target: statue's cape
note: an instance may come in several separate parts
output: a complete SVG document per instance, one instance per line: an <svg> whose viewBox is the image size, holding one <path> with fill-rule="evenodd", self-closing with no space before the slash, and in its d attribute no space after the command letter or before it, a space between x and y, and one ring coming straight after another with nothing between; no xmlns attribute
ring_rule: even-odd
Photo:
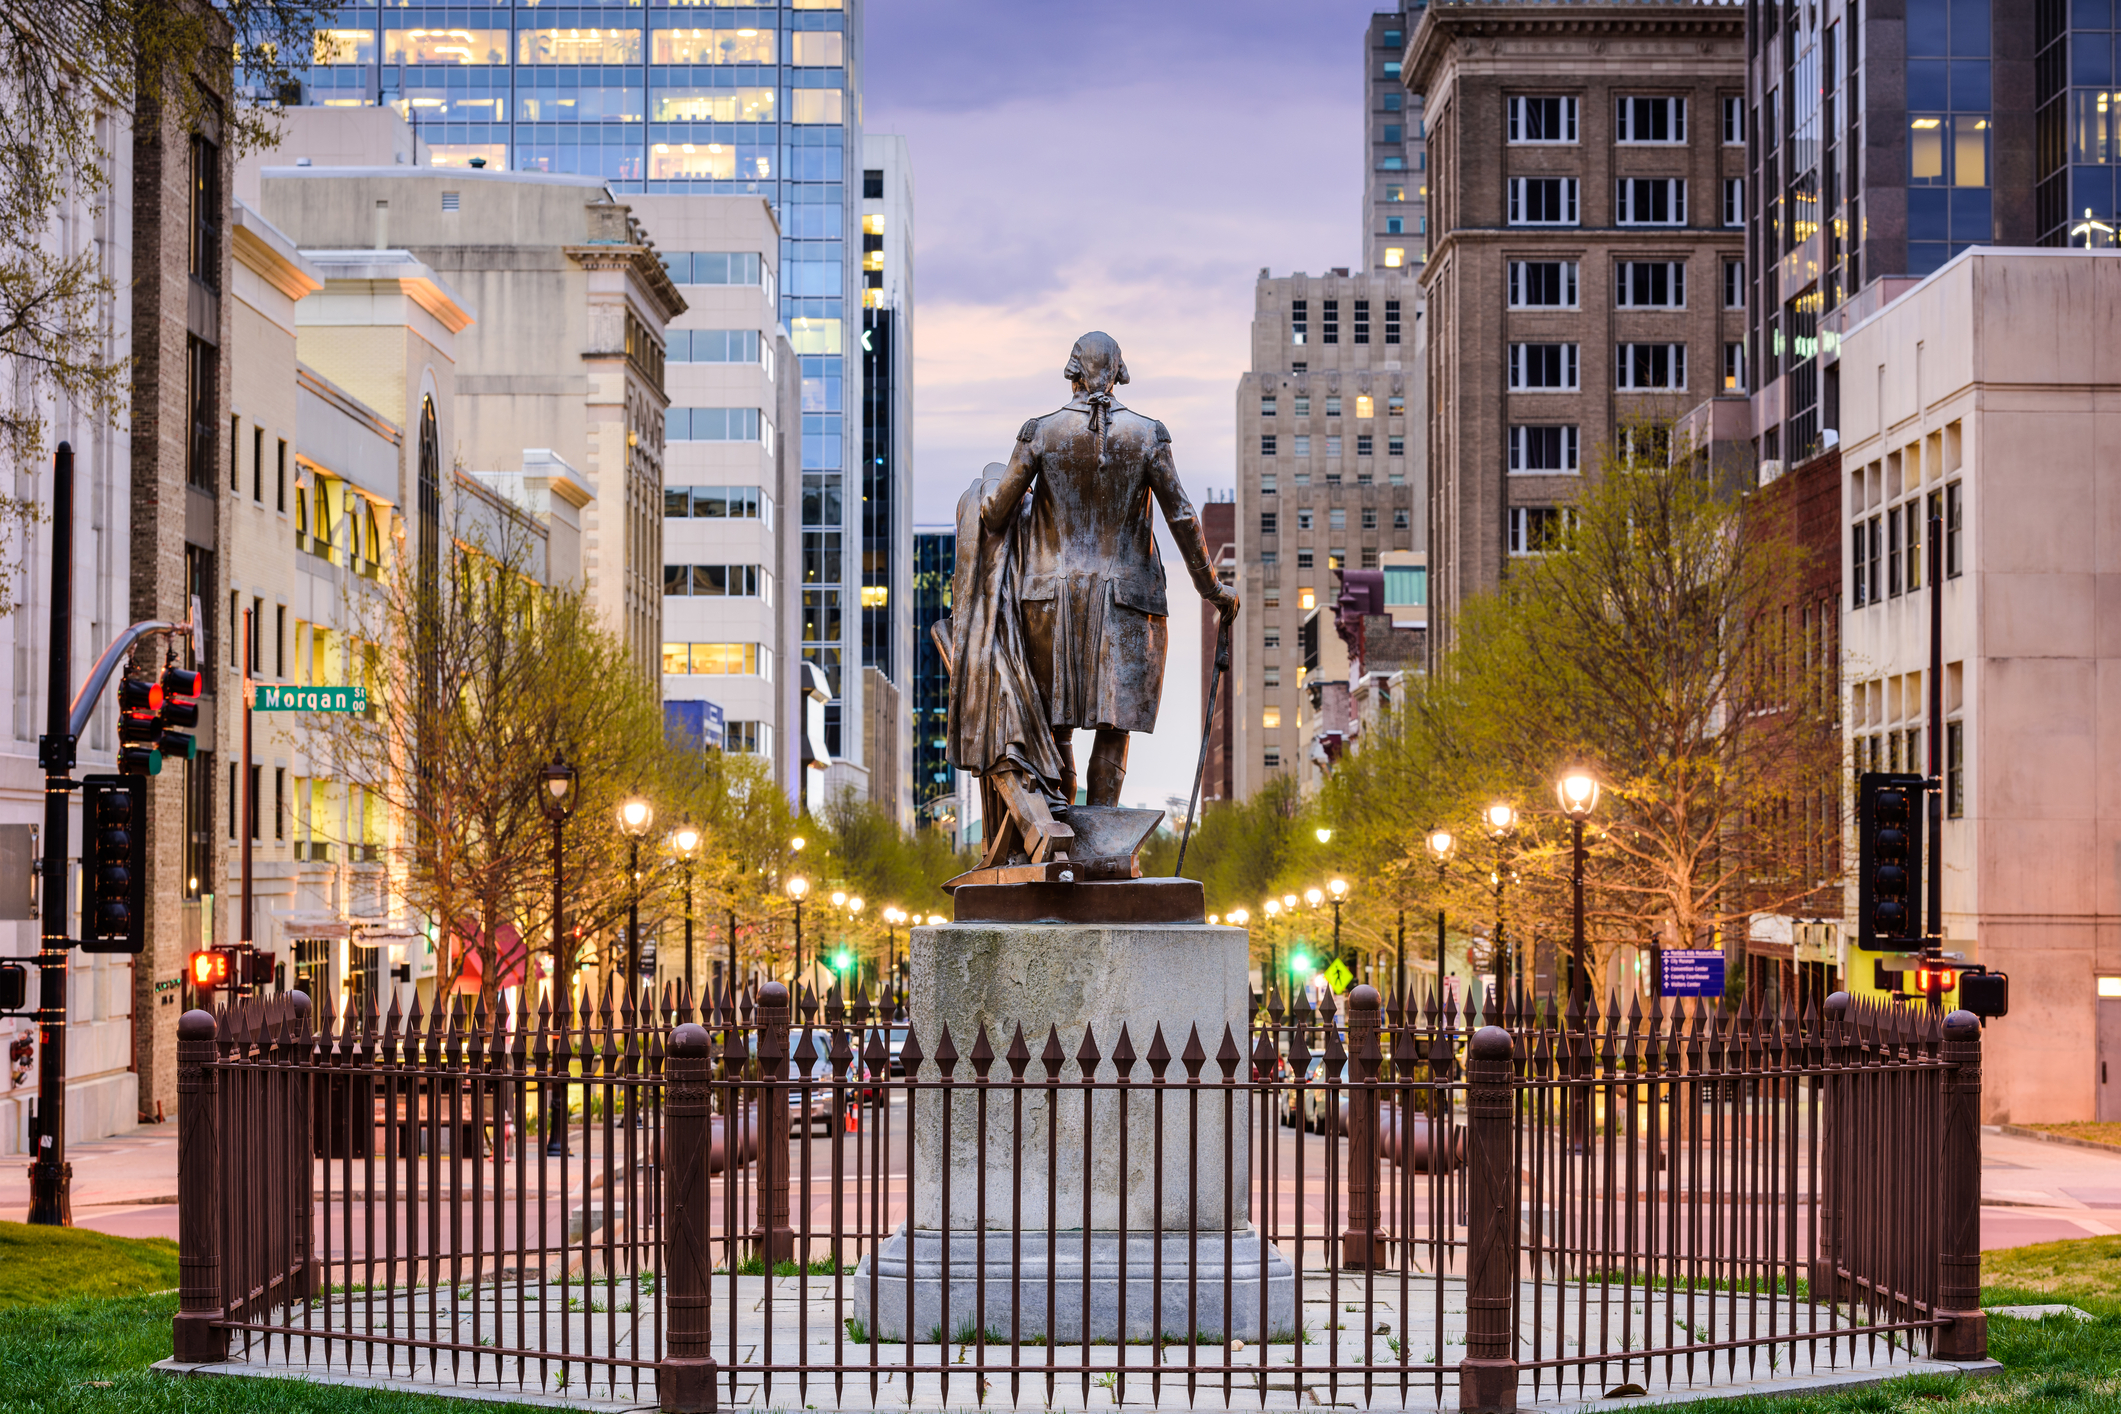
<svg viewBox="0 0 2121 1414"><path fill-rule="evenodd" d="M1000 530L988 530L981 513L1002 485L999 476L975 479L959 501L951 622L951 672L946 757L955 768L982 775L1008 767L1035 776L1047 796L1057 799L1062 766L1049 723L1049 713L1030 670L1018 600L1023 512L1008 516Z"/></svg>

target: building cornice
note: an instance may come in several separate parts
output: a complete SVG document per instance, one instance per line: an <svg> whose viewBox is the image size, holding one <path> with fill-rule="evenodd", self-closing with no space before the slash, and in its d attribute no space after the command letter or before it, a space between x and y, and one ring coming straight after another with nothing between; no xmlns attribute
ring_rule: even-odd
<svg viewBox="0 0 2121 1414"><path fill-rule="evenodd" d="M1644 37L1678 40L1744 40L1745 11L1741 6L1708 0L1692 4L1534 4L1512 3L1430 4L1408 44L1403 65L1405 86L1413 93L1426 93L1449 52L1472 40L1590 38L1599 41Z"/></svg>
<svg viewBox="0 0 2121 1414"><path fill-rule="evenodd" d="M291 239L243 201L233 202L231 257L294 302L323 287L323 280Z"/></svg>

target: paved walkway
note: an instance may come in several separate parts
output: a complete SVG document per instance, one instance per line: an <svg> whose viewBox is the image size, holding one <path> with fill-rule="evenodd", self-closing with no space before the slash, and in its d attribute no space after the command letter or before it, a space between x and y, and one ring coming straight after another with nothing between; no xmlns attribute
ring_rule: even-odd
<svg viewBox="0 0 2121 1414"><path fill-rule="evenodd" d="M1192 1374L1155 1371L1160 1353L1150 1345L1022 1347L1019 1364L1079 1368L1050 1376L1041 1367L1008 1374L1009 1346L856 1343L837 1318L832 1278L719 1277L713 1284L716 1357L745 1367L720 1401L733 1407L945 1411L979 1406L1054 1409L1242 1407L1287 1410L1332 1406L1423 1410L1439 1404L1435 1374L1398 1371L1401 1361L1455 1365L1465 1352L1463 1282L1445 1278L1441 1326L1428 1280L1405 1314L1382 1292L1362 1320L1378 1322L1366 1335L1325 1297L1304 1301L1304 1341L1197 1346ZM634 1365L585 1363L600 1357L653 1362L656 1294L652 1280L619 1288L495 1285L335 1294L281 1320L316 1333L240 1341L231 1360L206 1367L157 1366L171 1373L280 1377L617 1411L654 1407L652 1374ZM1744 1394L1784 1394L1854 1386L1918 1372L1981 1374L2000 1368L1989 1362L1970 1367L1911 1357L1886 1338L1834 1336L1848 1316L1832 1308L1790 1302L1718 1303L1714 1293L1651 1294L1639 1288L1613 1293L1609 1307L1582 1329L1573 1308L1557 1317L1548 1287L1539 1349L1527 1331L1519 1357L1742 1339L1776 1330L1804 1332L1805 1339L1746 1352L1607 1359L1573 1371L1559 1389L1550 1369L1535 1393L1530 1370L1523 1374L1520 1407L1560 1411L1604 1404L1621 1387L1652 1402ZM396 1337L395 1344L351 1347L317 1337L350 1324ZM564 1341L575 1362L512 1356L507 1349L560 1349ZM757 1365L828 1367L761 1377ZM1162 1361L1186 1361L1187 1347L1173 1344ZM1455 1371L1442 1382L1443 1401L1455 1400ZM1533 1287L1526 1283L1519 1307L1534 1312ZM433 1351L434 1342L462 1342L457 1350ZM832 1363L858 1367L835 1379Z"/></svg>
<svg viewBox="0 0 2121 1414"><path fill-rule="evenodd" d="M2121 1149L2111 1153L2011 1135L1986 1127L1982 1135L1983 1171L1982 1241L1984 1249L1999 1249L2059 1240L2121 1233Z"/></svg>

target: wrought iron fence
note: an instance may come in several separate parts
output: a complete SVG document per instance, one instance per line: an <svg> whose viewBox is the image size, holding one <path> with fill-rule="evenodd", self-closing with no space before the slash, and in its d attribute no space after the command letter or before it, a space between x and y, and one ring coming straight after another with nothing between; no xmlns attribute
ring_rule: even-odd
<svg viewBox="0 0 2121 1414"><path fill-rule="evenodd" d="M581 998L503 1016L460 1006L315 1023L301 994L180 1020L182 1288L175 1358L332 1378L346 1375L698 1410L732 1404L1304 1402L1511 1408L1520 1396L1738 1384L1796 1370L1889 1367L1986 1353L1977 1299L1980 1031L1974 1017L1829 1000L1824 1016L1619 1006L1558 1017L1513 995L1455 1009L1433 997L1268 1000L1240 1037L1019 1024L926 1035L865 998L800 1001L770 982L756 996Z"/></svg>

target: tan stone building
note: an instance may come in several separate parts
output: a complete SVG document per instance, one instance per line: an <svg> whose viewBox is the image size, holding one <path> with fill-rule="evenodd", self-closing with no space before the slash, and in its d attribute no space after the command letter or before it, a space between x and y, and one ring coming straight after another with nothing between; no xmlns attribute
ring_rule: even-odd
<svg viewBox="0 0 2121 1414"><path fill-rule="evenodd" d="M481 318L457 343L457 427L441 448L442 464L478 471L520 471L525 448L549 448L582 474L596 496L584 514L584 556L589 596L606 623L626 641L644 678L661 670L665 326L686 307L642 227L596 178L445 168L264 167L259 176L263 212L309 252L404 248L459 292Z"/></svg>
<svg viewBox="0 0 2121 1414"><path fill-rule="evenodd" d="M2121 810L2111 786L2108 751L2121 751L2121 708L2110 688L2121 668L2121 523L2105 451L2121 438L2121 365L2103 351L2102 334L2121 293L2121 251L1971 249L1847 331L1841 350L1845 723L1854 769L1924 770L1930 592L1923 549L1932 512L1943 519L1943 929L1946 950L2009 973L2011 1015L1988 1025L1982 1119L2021 1123L2121 1118ZM1883 967L1877 955L1845 950L1843 976Z"/></svg>
<svg viewBox="0 0 2121 1414"><path fill-rule="evenodd" d="M1298 691L1320 666L1320 617L1328 639L1342 568L1377 569L1387 554L1417 547L1418 474L1410 474L1409 443L1420 425L1408 415L1414 281L1404 273L1358 274L1339 269L1322 276L1272 276L1263 271L1256 287L1251 370L1241 379L1237 396L1238 461L1236 533L1239 593L1245 604L1233 649L1230 705L1235 726L1229 777L1234 798L1243 799L1298 758Z"/></svg>
<svg viewBox="0 0 2121 1414"><path fill-rule="evenodd" d="M1565 517L1584 473L1629 417L1677 418L1728 377L1742 379L1744 10L1732 5L1640 4L1590 8L1508 3L1431 4L1410 38L1403 74L1410 91L1425 94L1431 251L1419 277L1425 295L1431 656L1450 647L1452 618L1467 597L1498 584L1512 556L1535 553Z"/></svg>

